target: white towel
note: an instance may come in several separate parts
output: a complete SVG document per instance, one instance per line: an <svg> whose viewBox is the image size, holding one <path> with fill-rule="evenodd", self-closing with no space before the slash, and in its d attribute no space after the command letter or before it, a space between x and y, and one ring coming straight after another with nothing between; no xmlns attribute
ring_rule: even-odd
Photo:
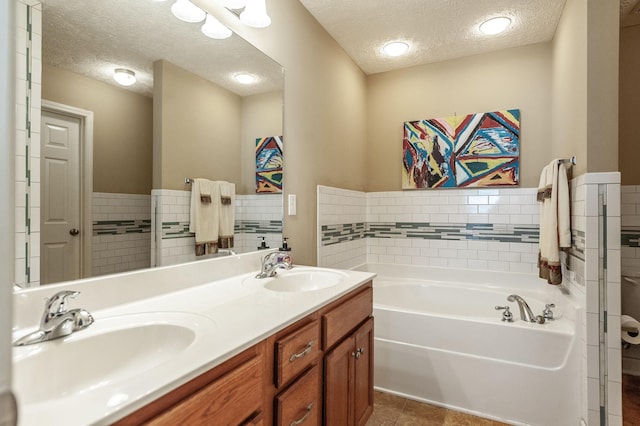
<svg viewBox="0 0 640 426"><path fill-rule="evenodd" d="M218 239L219 235L220 201L219 186L206 179L195 178L192 184L189 231L195 233L196 251L196 255L200 255L217 252ZM202 201L203 194L210 194L210 201Z"/></svg>
<svg viewBox="0 0 640 426"><path fill-rule="evenodd" d="M214 183L218 184L221 202L220 205L219 230L219 248L232 248L234 244L235 206L235 184L223 181L222 180Z"/></svg>
<svg viewBox="0 0 640 426"><path fill-rule="evenodd" d="M537 199L541 202L540 213L540 220L539 257L538 264L540 277L547 280L549 284L561 284L562 276L560 260L560 249L571 247L570 214L570 207L569 190L566 165L555 159L544 168L540 176Z"/></svg>

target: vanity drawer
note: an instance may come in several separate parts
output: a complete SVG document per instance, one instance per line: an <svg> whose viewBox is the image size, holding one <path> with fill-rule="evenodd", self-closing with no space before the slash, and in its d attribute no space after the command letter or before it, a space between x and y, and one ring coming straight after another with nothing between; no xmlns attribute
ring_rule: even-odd
<svg viewBox="0 0 640 426"><path fill-rule="evenodd" d="M276 341L275 347L276 353L276 364L275 383L276 387L280 387L288 382L314 362L321 353L320 342L320 322L316 320L307 325Z"/></svg>
<svg viewBox="0 0 640 426"><path fill-rule="evenodd" d="M300 379L293 383L290 387L275 398L276 414L276 425L280 426L301 425L307 426L320 425L322 417L321 387L320 369L317 364L313 368L303 375Z"/></svg>
<svg viewBox="0 0 640 426"><path fill-rule="evenodd" d="M364 289L346 301L330 309L322 314L323 334L323 349L328 349L338 342L352 330L372 314L373 290L370 283Z"/></svg>

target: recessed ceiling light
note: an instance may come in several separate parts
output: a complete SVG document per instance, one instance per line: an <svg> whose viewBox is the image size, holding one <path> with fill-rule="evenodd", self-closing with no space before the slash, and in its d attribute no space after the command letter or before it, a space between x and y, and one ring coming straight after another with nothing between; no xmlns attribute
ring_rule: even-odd
<svg viewBox="0 0 640 426"><path fill-rule="evenodd" d="M120 68L114 69L114 80L123 86L129 86L133 85L136 81L135 72L128 69Z"/></svg>
<svg viewBox="0 0 640 426"><path fill-rule="evenodd" d="M408 43L399 41L394 42L389 42L383 47L383 51L389 56L394 57L400 56L404 54L408 51L409 47Z"/></svg>
<svg viewBox="0 0 640 426"><path fill-rule="evenodd" d="M255 82L256 81L256 77L250 74L243 73L239 73L234 76L234 79L238 82L242 84L251 84Z"/></svg>
<svg viewBox="0 0 640 426"><path fill-rule="evenodd" d="M504 31L511 23L511 19L507 17L497 17L488 20L482 23L479 27L481 32L487 35L493 35L498 34Z"/></svg>

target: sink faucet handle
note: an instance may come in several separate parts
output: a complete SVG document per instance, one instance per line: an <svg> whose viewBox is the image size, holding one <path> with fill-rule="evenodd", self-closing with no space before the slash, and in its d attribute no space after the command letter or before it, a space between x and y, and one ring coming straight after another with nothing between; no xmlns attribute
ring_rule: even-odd
<svg viewBox="0 0 640 426"><path fill-rule="evenodd" d="M554 314L551 309L556 307L556 305L552 303L550 304L545 304L545 308L543 312L543 317L547 320L554 320Z"/></svg>
<svg viewBox="0 0 640 426"><path fill-rule="evenodd" d="M513 322L513 316L511 312L510 311L510 307L508 306L495 306L496 311L497 310L502 310L504 311L502 315L502 321L511 322Z"/></svg>
<svg viewBox="0 0 640 426"><path fill-rule="evenodd" d="M50 298L46 299L45 305L46 309L45 310L47 314L60 314L66 312L66 303L68 298L73 298L77 297L81 293L78 291L61 291L56 293Z"/></svg>

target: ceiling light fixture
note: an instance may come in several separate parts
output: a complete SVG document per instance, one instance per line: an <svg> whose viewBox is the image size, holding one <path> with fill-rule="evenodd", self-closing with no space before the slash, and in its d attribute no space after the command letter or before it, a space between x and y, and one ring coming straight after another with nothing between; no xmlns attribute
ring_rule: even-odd
<svg viewBox="0 0 640 426"><path fill-rule="evenodd" d="M171 11L175 17L183 21L191 23L196 23L205 20L207 13L188 0L177 0L171 7Z"/></svg>
<svg viewBox="0 0 640 426"><path fill-rule="evenodd" d="M244 73L239 73L234 76L235 80L240 83L246 85L254 83L256 81L256 77L250 74Z"/></svg>
<svg viewBox="0 0 640 426"><path fill-rule="evenodd" d="M131 70L122 68L116 68L114 71L114 80L123 86L129 86L133 85L136 81L135 73Z"/></svg>
<svg viewBox="0 0 640 426"><path fill-rule="evenodd" d="M409 47L408 43L399 41L391 42L384 45L383 50L385 54L389 56L394 57L400 56L404 54L408 51Z"/></svg>
<svg viewBox="0 0 640 426"><path fill-rule="evenodd" d="M266 8L266 0L247 0L247 3L244 9L240 15L240 21L248 26L256 28L263 28L268 27L271 23L271 19L267 13Z"/></svg>
<svg viewBox="0 0 640 426"><path fill-rule="evenodd" d="M207 14L205 22L201 28L202 33L208 37L219 40L228 38L232 35L232 31L221 23L221 22L211 15Z"/></svg>
<svg viewBox="0 0 640 426"><path fill-rule="evenodd" d="M224 7L233 10L243 9L246 5L247 4L247 0L223 0L223 3Z"/></svg>
<svg viewBox="0 0 640 426"><path fill-rule="evenodd" d="M488 20L479 25L479 30L486 35L493 35L498 34L506 30L506 29L511 23L511 19L507 17L497 17Z"/></svg>

